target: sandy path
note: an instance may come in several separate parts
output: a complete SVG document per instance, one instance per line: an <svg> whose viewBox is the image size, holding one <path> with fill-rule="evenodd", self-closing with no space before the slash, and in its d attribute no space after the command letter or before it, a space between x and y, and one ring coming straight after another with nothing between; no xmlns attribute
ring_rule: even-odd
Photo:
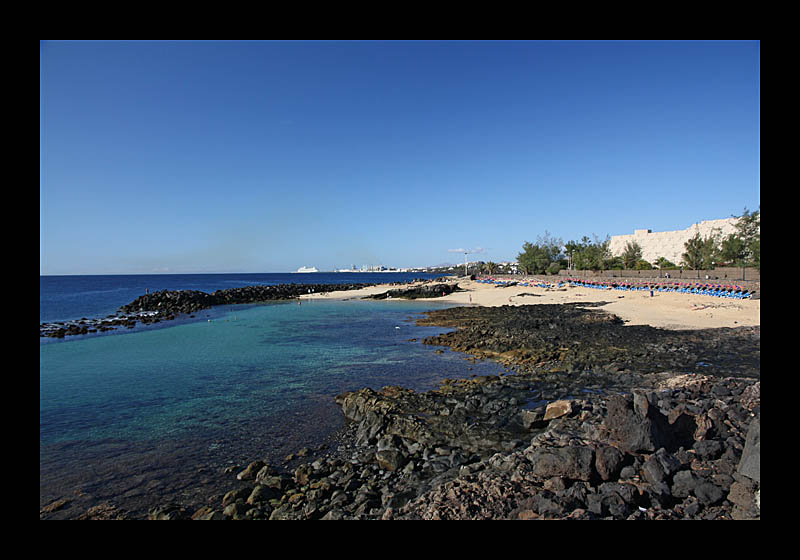
<svg viewBox="0 0 800 560"><path fill-rule="evenodd" d="M651 298L649 291L633 292L575 287L556 289L517 286L503 287L460 279L457 284L465 291L425 301L440 301L487 306L544 304L582 302L607 302L600 308L618 316L631 325L648 325L671 329L695 329L760 325L760 300L730 300L718 297L692 294L664 293L655 292ZM305 295L300 297L307 299L357 299L370 295L378 294L399 287L382 285L357 290Z"/></svg>

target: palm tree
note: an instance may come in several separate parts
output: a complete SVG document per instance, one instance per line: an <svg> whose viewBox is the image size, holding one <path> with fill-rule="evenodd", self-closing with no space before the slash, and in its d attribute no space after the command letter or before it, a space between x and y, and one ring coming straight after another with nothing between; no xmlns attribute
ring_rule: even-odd
<svg viewBox="0 0 800 560"><path fill-rule="evenodd" d="M621 255L624 266L627 269L633 269L642 257L643 252L641 247L637 242L633 241L634 242L627 242L623 254Z"/></svg>

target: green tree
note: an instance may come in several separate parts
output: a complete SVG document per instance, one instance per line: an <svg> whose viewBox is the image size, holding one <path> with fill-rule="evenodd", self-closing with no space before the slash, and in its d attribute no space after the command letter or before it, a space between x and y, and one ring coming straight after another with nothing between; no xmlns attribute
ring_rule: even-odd
<svg viewBox="0 0 800 560"><path fill-rule="evenodd" d="M604 261L604 269L609 270L623 270L627 268L633 268L631 267L626 267L625 263L622 256L614 256L609 258Z"/></svg>
<svg viewBox="0 0 800 560"><path fill-rule="evenodd" d="M565 248L571 256L571 261L574 268L580 270L603 270L608 268L611 263L612 258L608 247L610 243L610 239L608 236L602 241L594 234L594 240L590 240L587 236L582 237L581 242L571 241L566 244Z"/></svg>
<svg viewBox="0 0 800 560"><path fill-rule="evenodd" d="M489 261L485 263L484 262L483 269L487 274L492 275L496 273L498 269L498 264L494 262L490 261Z"/></svg>
<svg viewBox="0 0 800 560"><path fill-rule="evenodd" d="M557 263L562 256L561 249L563 243L561 239L552 237L547 230L544 235L539 236L535 244L526 241L523 245L522 252L518 254L517 259L521 269L526 274L544 274L553 263Z"/></svg>
<svg viewBox="0 0 800 560"><path fill-rule="evenodd" d="M658 268L662 270L672 269L676 269L679 267L664 257L662 256L657 259L655 264Z"/></svg>
<svg viewBox="0 0 800 560"><path fill-rule="evenodd" d="M539 248L535 246L531 243L526 241L523 245L522 252L518 254L517 259L520 269L525 275L534 274L537 266L537 261L539 258Z"/></svg>
<svg viewBox="0 0 800 560"><path fill-rule="evenodd" d="M747 254L747 247L744 239L736 234L731 234L722 240L720 253L722 261L738 266L744 266Z"/></svg>
<svg viewBox="0 0 800 560"><path fill-rule="evenodd" d="M560 260L556 262L552 262L548 267L546 271L547 274L552 275L557 275L562 268Z"/></svg>
<svg viewBox="0 0 800 560"><path fill-rule="evenodd" d="M738 220L735 226L736 232L722 239L720 253L721 259L737 266L742 266L744 279L747 264L754 265L760 272L760 206L758 211L751 212L746 208L741 216L735 216Z"/></svg>
<svg viewBox="0 0 800 560"><path fill-rule="evenodd" d="M638 261L642 259L643 252L641 247L637 242L633 241L628 243L627 241L625 249L621 255L624 266L627 269L633 269L636 265Z"/></svg>
<svg viewBox="0 0 800 560"><path fill-rule="evenodd" d="M719 247L716 236L710 235L704 238L697 232L694 236L687 241L684 246L685 251L682 255L684 265L688 268L696 270L712 268L714 262L720 259L720 254Z"/></svg>

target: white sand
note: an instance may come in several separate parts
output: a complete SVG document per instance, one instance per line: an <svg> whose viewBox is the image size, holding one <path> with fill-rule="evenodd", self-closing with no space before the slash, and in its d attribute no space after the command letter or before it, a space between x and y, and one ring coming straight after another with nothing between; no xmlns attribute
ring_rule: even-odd
<svg viewBox="0 0 800 560"><path fill-rule="evenodd" d="M442 297L428 299L420 301L439 301L486 306L527 305L579 302L608 302L599 308L618 316L629 325L648 325L675 330L747 326L760 326L760 300L734 300L704 295L655 292L652 298L648 290L632 292L573 287L554 289L515 286L503 287L460 279L455 281L464 292L458 292ZM300 297L307 299L359 299L365 296L383 293L398 286L381 285L357 290L305 295Z"/></svg>

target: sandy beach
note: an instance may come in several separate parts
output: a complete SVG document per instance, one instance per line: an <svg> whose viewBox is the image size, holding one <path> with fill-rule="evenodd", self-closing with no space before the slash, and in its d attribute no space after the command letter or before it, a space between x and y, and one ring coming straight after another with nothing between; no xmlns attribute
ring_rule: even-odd
<svg viewBox="0 0 800 560"><path fill-rule="evenodd" d="M651 298L650 292L625 292L578 287L547 288L515 286L503 287L462 279L451 279L450 282L456 282L463 291L427 300L484 306L527 305L584 302L588 303L605 302L600 308L623 319L628 325L648 325L661 328L678 330L751 326L760 326L760 299L731 300L705 295L655 292ZM386 292L390 287L382 284L358 290L302 295L302 299L357 299ZM409 288L422 283L407 284Z"/></svg>

